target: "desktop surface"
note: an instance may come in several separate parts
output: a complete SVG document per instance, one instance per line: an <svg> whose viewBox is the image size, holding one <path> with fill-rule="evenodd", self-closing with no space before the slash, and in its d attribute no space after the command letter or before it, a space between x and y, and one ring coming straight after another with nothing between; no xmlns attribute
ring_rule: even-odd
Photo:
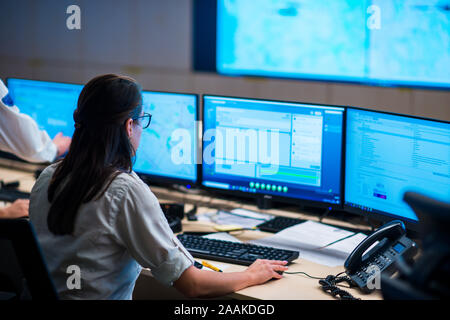
<svg viewBox="0 0 450 320"><path fill-rule="evenodd" d="M14 102L21 112L27 114L35 120L41 130L46 130L51 138L60 132L67 136L72 137L74 130L74 126L73 113L76 108L79 95L84 85L23 79L9 78L7 84L10 94Z"/></svg>
<svg viewBox="0 0 450 320"><path fill-rule="evenodd" d="M137 173L165 179L184 180L193 183L197 181L197 96L192 94L182 94L158 92L142 91L144 111L152 114L152 120L150 126L142 132L140 145L137 151L136 160L134 165L134 169Z"/></svg>
<svg viewBox="0 0 450 320"><path fill-rule="evenodd" d="M403 200L403 196L406 191L415 191L443 201L448 201L450 197L450 123L364 110L348 108L347 114L345 189L345 206L350 210L366 215L379 214L412 223L411 226L417 227L417 217L407 204Z"/></svg>
<svg viewBox="0 0 450 320"><path fill-rule="evenodd" d="M341 204L341 154L344 108L339 107L236 98L212 96L204 96L203 108L204 128L202 184L206 187L224 190L304 200L324 204L328 206Z"/></svg>

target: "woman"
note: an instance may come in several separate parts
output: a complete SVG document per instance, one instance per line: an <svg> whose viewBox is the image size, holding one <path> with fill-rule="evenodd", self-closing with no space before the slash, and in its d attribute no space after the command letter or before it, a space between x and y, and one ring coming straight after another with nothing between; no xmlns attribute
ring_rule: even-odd
<svg viewBox="0 0 450 320"><path fill-rule="evenodd" d="M172 285L187 297L209 297L223 295L249 286L263 283L272 278L282 278L276 271L284 271L286 262L258 260L243 272L219 273L201 270L193 266L193 258L172 233L162 212L158 201L151 191L132 170L132 160L139 145L142 130L150 124L150 115L143 113L140 87L133 79L115 75L104 75L93 79L82 89L74 115L76 128L68 154L63 160L49 167L41 174L32 191L30 205L30 217L34 226L50 271L60 297L64 299L131 299L134 286L142 267L150 268L154 277L166 285ZM81 281L79 288L74 290L72 285L68 285L68 268L80 271Z"/></svg>

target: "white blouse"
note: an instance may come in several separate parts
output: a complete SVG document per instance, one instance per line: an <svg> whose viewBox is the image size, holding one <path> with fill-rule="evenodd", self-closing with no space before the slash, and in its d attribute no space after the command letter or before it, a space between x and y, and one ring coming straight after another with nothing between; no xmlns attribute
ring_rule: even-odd
<svg viewBox="0 0 450 320"><path fill-rule="evenodd" d="M171 230L156 198L147 185L133 172L129 174L123 173L117 176L100 199L82 205L77 214L73 235L56 236L48 230L47 217L50 206L47 196L47 190L52 176L57 165L53 164L44 170L35 184L31 193L29 215L36 232L42 251L56 288L61 299L131 299L135 283L142 267L150 268L154 277L162 283L169 286L180 277L187 268L193 265L194 259L178 240ZM80 289L76 289L76 268L80 271Z"/></svg>

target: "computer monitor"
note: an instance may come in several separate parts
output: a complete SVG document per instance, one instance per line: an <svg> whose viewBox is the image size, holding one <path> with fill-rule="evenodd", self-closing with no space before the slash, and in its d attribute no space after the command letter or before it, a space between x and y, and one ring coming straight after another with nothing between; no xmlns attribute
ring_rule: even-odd
<svg viewBox="0 0 450 320"><path fill-rule="evenodd" d="M144 110L152 115L151 124L147 129L143 130L133 169L141 176L145 176L148 183L179 183L189 187L197 183L198 166L198 142L199 138L197 125L198 115L198 97L194 94L168 93L164 92L142 91Z"/></svg>
<svg viewBox="0 0 450 320"><path fill-rule="evenodd" d="M450 6L448 0L419 0L387 1L370 0L362 1L337 1L321 0L309 1L291 0L287 1L265 0L254 1L244 0L218 0L216 26L212 25L211 17L198 17L202 24L210 23L203 28L202 36L195 40L202 46L197 49L205 55L216 53L216 68L219 73L230 75L265 76L307 79L323 81L339 81L388 86L409 86L450 88L450 73L448 67L450 60ZM216 31L216 50L212 51L204 42L205 28ZM209 1L196 1L201 8L200 13L208 13Z"/></svg>
<svg viewBox="0 0 450 320"><path fill-rule="evenodd" d="M10 78L7 81L7 86L14 102L21 112L31 116L37 123L41 130L45 130L52 139L61 131L63 135L71 137L74 131L74 126L73 113L76 108L79 95L84 85L78 84L64 83L24 79Z"/></svg>
<svg viewBox="0 0 450 320"><path fill-rule="evenodd" d="M206 95L203 98L203 150L202 183L204 187L224 192L240 193L244 195L283 201L293 201L300 204L330 207L339 207L341 203L341 164L343 132L344 107L312 104L263 100Z"/></svg>
<svg viewBox="0 0 450 320"><path fill-rule="evenodd" d="M404 192L409 191L415 191L440 200L449 201L450 197L450 123L446 122L353 108L348 108L347 113L345 176L345 210L382 219L401 219L412 229L418 229L418 218L410 208L403 200Z"/></svg>

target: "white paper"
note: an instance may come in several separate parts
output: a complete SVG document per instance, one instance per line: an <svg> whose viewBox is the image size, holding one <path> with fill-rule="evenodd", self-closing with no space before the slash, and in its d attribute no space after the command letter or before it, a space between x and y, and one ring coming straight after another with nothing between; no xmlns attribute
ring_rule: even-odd
<svg viewBox="0 0 450 320"><path fill-rule="evenodd" d="M267 214L256 212L244 209L236 208L238 209L234 209L230 212L243 216L247 216L247 217L266 221L271 219L275 217L274 216Z"/></svg>
<svg viewBox="0 0 450 320"><path fill-rule="evenodd" d="M199 221L205 221L212 222L219 225L232 225L239 226L245 228L252 228L274 217L272 216L242 209L236 209L230 212L224 211L213 212L204 214L198 216Z"/></svg>
<svg viewBox="0 0 450 320"><path fill-rule="evenodd" d="M347 257L353 250L366 236L361 233L355 234L349 231L312 221L308 221L285 229L272 236L252 241L251 242L255 244L296 251L300 251L300 257L316 263L332 267L343 265ZM331 243L338 240L342 241L329 245ZM346 237L350 238L341 240Z"/></svg>
<svg viewBox="0 0 450 320"><path fill-rule="evenodd" d="M212 233L201 237L211 239L218 240L222 240L234 242L242 243L242 241L233 236L226 232L219 232L215 233Z"/></svg>

